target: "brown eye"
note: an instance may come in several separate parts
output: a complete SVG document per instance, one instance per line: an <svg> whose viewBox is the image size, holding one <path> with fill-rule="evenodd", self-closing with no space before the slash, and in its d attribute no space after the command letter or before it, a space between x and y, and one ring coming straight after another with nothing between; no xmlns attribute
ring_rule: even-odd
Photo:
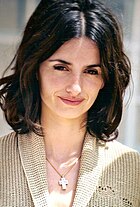
<svg viewBox="0 0 140 207"><path fill-rule="evenodd" d="M83 72L91 75L98 75L99 74L97 69L88 69Z"/></svg>
<svg viewBox="0 0 140 207"><path fill-rule="evenodd" d="M55 70L62 71L66 71L67 70L65 66L59 65L55 65L54 68Z"/></svg>

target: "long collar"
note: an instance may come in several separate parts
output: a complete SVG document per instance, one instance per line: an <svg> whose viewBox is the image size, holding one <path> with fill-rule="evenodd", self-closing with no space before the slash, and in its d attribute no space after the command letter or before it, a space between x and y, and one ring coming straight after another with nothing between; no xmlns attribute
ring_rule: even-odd
<svg viewBox="0 0 140 207"><path fill-rule="evenodd" d="M48 200L49 196L47 178L46 164L44 138L32 133L25 135L18 135L19 152L20 154L21 160L30 191L35 207L43 207L41 206L48 207ZM82 201L82 207L88 206L87 205L96 190L96 187L98 182L98 178L100 177L103 159L103 150L100 150L98 147L96 139L87 134L85 140L82 153L79 173L74 201L73 203L73 207L77 207L81 206Z"/></svg>

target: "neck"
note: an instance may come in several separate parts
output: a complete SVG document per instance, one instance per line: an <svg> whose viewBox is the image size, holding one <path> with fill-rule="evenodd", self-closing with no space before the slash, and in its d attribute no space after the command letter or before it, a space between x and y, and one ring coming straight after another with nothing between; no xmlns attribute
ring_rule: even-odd
<svg viewBox="0 0 140 207"><path fill-rule="evenodd" d="M44 119L42 116L41 120L41 124L43 128L45 143L46 150L46 154L47 158L54 161L55 162L59 163L66 162L70 160L74 159L80 156L82 149L84 138L86 132L86 128L85 127L81 127L81 121L78 119L66 121L67 120L53 119Z"/></svg>

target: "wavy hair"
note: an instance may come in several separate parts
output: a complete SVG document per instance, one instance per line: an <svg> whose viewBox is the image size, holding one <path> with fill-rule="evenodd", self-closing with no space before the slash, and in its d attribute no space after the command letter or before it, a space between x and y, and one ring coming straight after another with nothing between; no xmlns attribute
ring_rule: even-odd
<svg viewBox="0 0 140 207"><path fill-rule="evenodd" d="M114 139L115 135L112 136L116 130L120 122L122 116L123 100L123 96L130 79L131 68L129 60L124 51L123 46L122 31L119 22L109 9L105 7L102 3L96 0L42 0L33 13L26 25L21 42L14 58L8 69L12 71L11 75L3 76L0 80L0 105L5 115L8 124L18 133L27 133L31 131L38 133L39 130L36 124L41 115L41 102L39 86L36 74L38 72L40 64L49 57L63 44L70 39L85 36L96 42L100 52L101 66L103 72L104 86L100 91L98 96L95 102L88 112L87 121L87 129L90 134L95 135L100 139L109 140L110 138Z"/></svg>

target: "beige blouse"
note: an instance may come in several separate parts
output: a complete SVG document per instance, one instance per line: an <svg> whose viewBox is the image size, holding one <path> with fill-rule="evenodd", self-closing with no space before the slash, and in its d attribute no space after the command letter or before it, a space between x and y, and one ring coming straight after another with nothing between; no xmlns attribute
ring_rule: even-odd
<svg viewBox="0 0 140 207"><path fill-rule="evenodd" d="M78 179L76 191L74 200L73 207L140 207L140 157L139 153L123 145L116 141L112 141L107 143L98 141L93 137L87 133L84 144L82 154ZM0 139L0 207L48 207L48 197L49 195L48 190L45 153L44 141L43 138L33 133L22 135L16 135L14 131L10 134L1 138Z"/></svg>

